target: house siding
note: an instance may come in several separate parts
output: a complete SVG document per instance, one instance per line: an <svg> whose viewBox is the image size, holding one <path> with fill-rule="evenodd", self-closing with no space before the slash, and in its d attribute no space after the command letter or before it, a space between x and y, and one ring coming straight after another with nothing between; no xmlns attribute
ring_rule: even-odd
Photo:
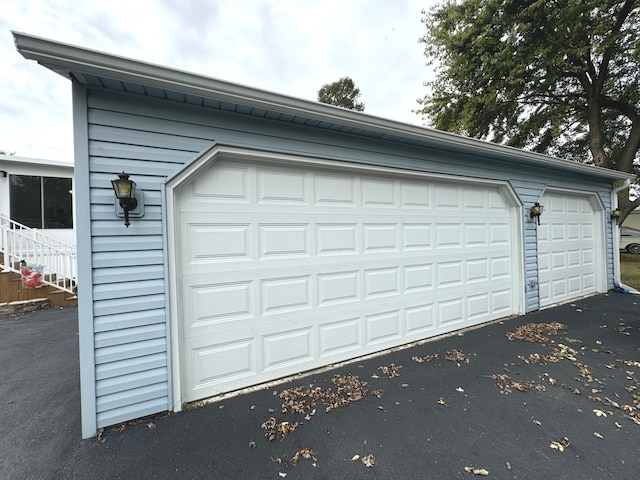
<svg viewBox="0 0 640 480"><path fill-rule="evenodd" d="M358 137L338 132L173 102L105 91L76 88L74 95L86 95L88 124L87 137L90 227L82 233L89 236L93 250L90 261L93 284L90 313L80 321L91 322L95 357L96 424L99 428L157 412L171 409L169 348L168 291L164 219L163 192L165 181L215 143L349 162L511 182L524 208L539 200L546 187L596 192L606 209L610 209L611 182L594 178L574 178L542 168L525 168L504 162L371 138ZM115 217L111 181L120 171L126 171L144 192L145 216L133 220L130 229L124 229L122 219ZM525 286L537 281L537 225L523 217ZM538 289L526 286L525 311L538 309ZM607 256L614 258L610 222L605 222ZM613 286L613 272L610 266L606 275L609 287Z"/></svg>

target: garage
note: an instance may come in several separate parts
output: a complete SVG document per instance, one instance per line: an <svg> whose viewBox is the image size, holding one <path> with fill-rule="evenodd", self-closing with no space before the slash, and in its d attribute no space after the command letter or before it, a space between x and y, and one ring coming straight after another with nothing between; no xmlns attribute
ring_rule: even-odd
<svg viewBox="0 0 640 480"><path fill-rule="evenodd" d="M553 305L602 291L602 285L605 280L604 263L605 254L602 230L602 208L596 196L591 194L566 192L558 190L546 190L540 202L544 207L543 220L538 228L540 307Z"/></svg>
<svg viewBox="0 0 640 480"><path fill-rule="evenodd" d="M618 193L629 186L632 175L409 124L221 80L14 32L19 53L71 81L74 119L74 160L79 282L83 286L78 305L83 437L92 437L99 429L162 412L181 410L186 402L212 397L512 315L518 315L615 288L619 281L617 223L612 217ZM128 177L131 198L117 200L112 181ZM536 203L545 206L539 224L529 215Z"/></svg>
<svg viewBox="0 0 640 480"><path fill-rule="evenodd" d="M402 171L309 165L295 166L264 162L219 161L203 165L177 190L175 231L178 249L181 369L183 401L193 401L304 371L513 314L519 310L521 259L517 249L521 235L515 219L520 209L510 190L502 184L412 174Z"/></svg>

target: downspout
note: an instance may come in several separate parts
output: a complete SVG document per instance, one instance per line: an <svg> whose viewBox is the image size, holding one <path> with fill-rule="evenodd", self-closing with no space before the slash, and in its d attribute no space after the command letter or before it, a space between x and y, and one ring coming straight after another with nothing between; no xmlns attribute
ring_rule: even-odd
<svg viewBox="0 0 640 480"><path fill-rule="evenodd" d="M618 221L612 227L613 232L614 250L614 282L615 290L621 293L627 293L640 294L637 290L622 283L621 279L620 264L620 259L619 248L615 248L619 242L620 236ZM628 188L631 181L630 179L625 179L624 183L619 187L612 190L611 199L612 210L615 210L618 206L618 192Z"/></svg>

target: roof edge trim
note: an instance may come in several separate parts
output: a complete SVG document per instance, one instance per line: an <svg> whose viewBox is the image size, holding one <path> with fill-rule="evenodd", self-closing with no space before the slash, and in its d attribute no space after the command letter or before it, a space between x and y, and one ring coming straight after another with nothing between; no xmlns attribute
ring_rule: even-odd
<svg viewBox="0 0 640 480"><path fill-rule="evenodd" d="M636 175L579 163L460 135L412 125L334 106L249 87L193 73L96 51L27 34L12 31L17 50L25 59L34 60L53 71L67 77L87 73L102 76L116 80L124 80L225 101L267 109L271 109L284 113L307 116L318 120L410 139L430 142L444 149L449 145L463 148L478 155L508 159L515 163L530 164L603 178L616 179L636 178Z"/></svg>

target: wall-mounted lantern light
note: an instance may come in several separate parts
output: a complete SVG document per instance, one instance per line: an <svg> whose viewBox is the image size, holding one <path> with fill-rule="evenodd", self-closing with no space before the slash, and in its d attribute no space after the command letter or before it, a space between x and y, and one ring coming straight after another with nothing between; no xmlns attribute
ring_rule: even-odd
<svg viewBox="0 0 640 480"><path fill-rule="evenodd" d="M544 207L537 202L530 208L530 218L533 219L537 219L537 224L540 225L540 217L543 211Z"/></svg>
<svg viewBox="0 0 640 480"><path fill-rule="evenodd" d="M616 222L616 224L618 223L622 213L620 209L616 208L616 209L612 211L611 215L611 219Z"/></svg>
<svg viewBox="0 0 640 480"><path fill-rule="evenodd" d="M128 228L130 224L129 219L129 212L138 206L138 201L136 197L136 183L129 179L129 175L123 172L117 176L120 177L116 180L112 180L111 182L120 206L124 210L125 226Z"/></svg>

